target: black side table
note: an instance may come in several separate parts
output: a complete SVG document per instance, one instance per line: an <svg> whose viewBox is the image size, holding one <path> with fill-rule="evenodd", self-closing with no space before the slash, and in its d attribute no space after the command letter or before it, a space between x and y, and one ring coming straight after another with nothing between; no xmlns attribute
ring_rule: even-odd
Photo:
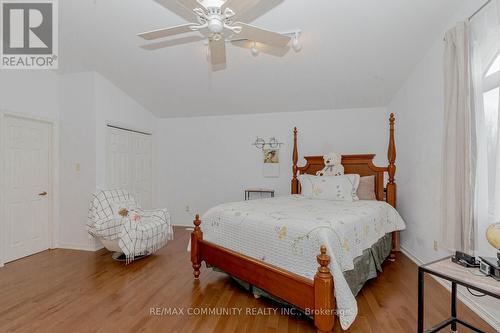
<svg viewBox="0 0 500 333"><path fill-rule="evenodd" d="M438 332L444 328L451 325L451 330L456 332L458 323L476 332L483 333L483 331L462 320L457 318L457 285L463 286L489 296L500 299L500 282L490 277L479 275L479 269L475 268L467 268L451 262L451 257L448 257L420 266L418 270L418 333L424 333L424 291L425 273L447 280L451 282L451 317L441 322L425 332L430 333Z"/></svg>
<svg viewBox="0 0 500 333"><path fill-rule="evenodd" d="M246 189L245 192L245 201L250 200L250 197L252 193L260 193L261 195L264 194L269 194L271 198L273 198L275 194L275 191L272 189L268 189L254 188L252 189Z"/></svg>

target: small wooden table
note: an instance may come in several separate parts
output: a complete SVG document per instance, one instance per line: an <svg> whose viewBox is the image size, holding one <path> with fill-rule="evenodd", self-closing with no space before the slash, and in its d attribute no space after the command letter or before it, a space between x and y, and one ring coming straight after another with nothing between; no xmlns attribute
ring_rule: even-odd
<svg viewBox="0 0 500 333"><path fill-rule="evenodd" d="M250 195L253 193L267 194L270 194L271 198L273 198L275 193L276 192L272 189L256 188L245 189L245 201L250 200Z"/></svg>
<svg viewBox="0 0 500 333"><path fill-rule="evenodd" d="M424 279L425 273L447 280L451 282L451 317L441 322L425 332L430 333L437 332L450 325L452 331L457 332L457 324L460 324L476 332L485 333L470 324L457 318L457 284L495 298L500 299L500 282L490 277L479 275L479 269L475 268L467 268L451 262L451 257L448 257L420 266L418 270L418 333L424 333Z"/></svg>

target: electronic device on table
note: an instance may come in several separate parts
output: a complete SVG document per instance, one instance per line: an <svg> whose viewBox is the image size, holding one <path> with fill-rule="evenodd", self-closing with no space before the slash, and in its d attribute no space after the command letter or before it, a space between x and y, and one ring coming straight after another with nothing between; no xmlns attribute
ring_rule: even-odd
<svg viewBox="0 0 500 333"><path fill-rule="evenodd" d="M480 265L478 261L477 261L475 257L469 255L459 251L456 251L456 253L452 258L452 262L453 262L462 266L470 268L475 268L480 267Z"/></svg>
<svg viewBox="0 0 500 333"><path fill-rule="evenodd" d="M452 262L465 267L470 268L479 268L480 271L487 276L490 276L496 280L500 282L500 259L495 258L479 257L479 261L474 257L459 251L456 251L456 254L451 258Z"/></svg>
<svg viewBox="0 0 500 333"><path fill-rule="evenodd" d="M491 258L479 257L480 259L480 268L479 268L482 273L493 278L498 281L500 281L500 261L496 258Z"/></svg>

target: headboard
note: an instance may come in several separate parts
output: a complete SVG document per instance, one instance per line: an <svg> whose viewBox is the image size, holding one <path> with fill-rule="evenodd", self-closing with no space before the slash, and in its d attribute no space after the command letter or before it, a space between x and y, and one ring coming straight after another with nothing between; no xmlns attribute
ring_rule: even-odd
<svg viewBox="0 0 500 333"><path fill-rule="evenodd" d="M342 164L345 170L345 174L358 174L361 176L368 176L375 175L375 192L377 200L384 200L384 174L387 170L387 168L381 168L374 165L373 160L376 154L366 154L362 155L342 155ZM306 156L306 165L298 168L299 174L308 174L315 175L317 171L322 170L324 166L323 156ZM298 193L300 193L300 183L299 185L299 189Z"/></svg>
<svg viewBox="0 0 500 333"><path fill-rule="evenodd" d="M395 164L396 156L396 151L394 135L395 116L391 114L389 120L389 133L388 158L389 163L387 167L379 167L374 165L373 160L376 154L342 155L342 163L346 174L359 174L362 176L375 176L375 192L377 200L381 201L385 200L394 207L396 207L396 189L395 176L396 168ZM302 167L297 166L298 160L297 128L294 128L294 144L292 160L293 164L293 174L291 188L291 194L300 194L300 185L297 176L300 174L311 174L315 176L316 172L324 168L324 163L323 156L308 156L304 157L306 161L306 165ZM384 173L388 172L388 183L384 185ZM384 199L384 187L386 190L386 195Z"/></svg>

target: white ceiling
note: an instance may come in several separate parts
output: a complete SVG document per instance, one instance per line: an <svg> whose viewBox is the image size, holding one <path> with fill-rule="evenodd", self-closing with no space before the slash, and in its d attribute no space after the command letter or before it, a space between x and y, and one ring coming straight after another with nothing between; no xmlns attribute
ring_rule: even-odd
<svg viewBox="0 0 500 333"><path fill-rule="evenodd" d="M303 30L301 52L272 50L255 57L243 45L227 47L227 65L224 70L212 71L207 61L205 45L197 33L189 33L175 41L175 37L163 41L162 48L151 50L143 48L147 43L135 36L140 32L186 23L187 18L194 22L194 17L176 4L175 0L61 0L61 60L63 72L96 70L159 117L172 117L329 109L386 106L412 69L443 30L458 6L475 1L478 8L484 0L262 0L260 5L241 19L274 31Z"/></svg>

